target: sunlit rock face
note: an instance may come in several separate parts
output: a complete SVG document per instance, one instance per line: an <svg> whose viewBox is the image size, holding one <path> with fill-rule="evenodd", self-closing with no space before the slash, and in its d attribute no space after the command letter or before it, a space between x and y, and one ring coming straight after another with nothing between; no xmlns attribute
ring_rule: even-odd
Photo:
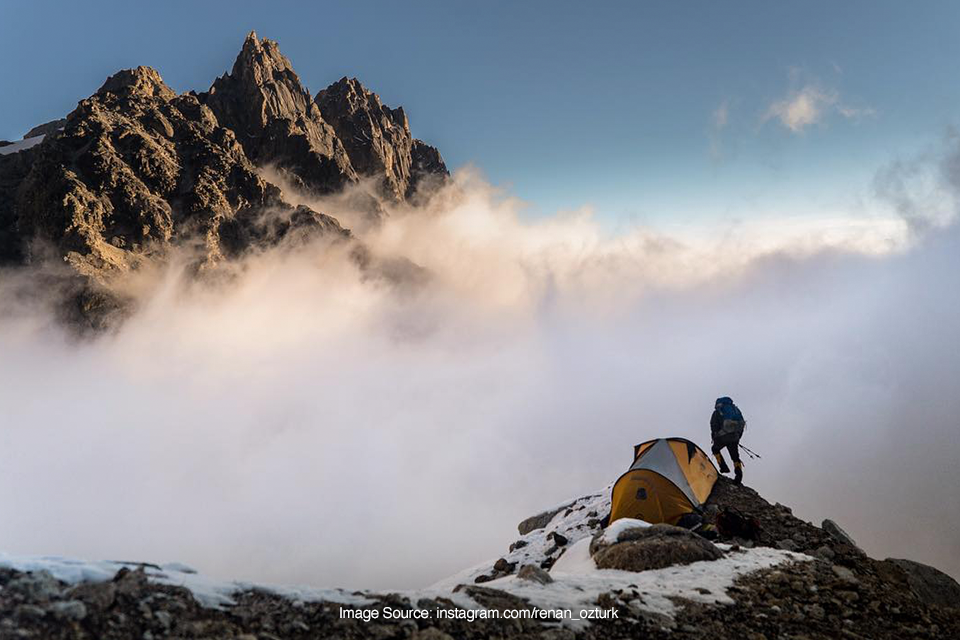
<svg viewBox="0 0 960 640"><path fill-rule="evenodd" d="M447 170L437 150L412 137L407 117L402 107L394 109L382 104L379 96L364 88L358 80L345 77L317 94L316 101L324 118L332 124L343 144L355 169L363 176L376 176L379 180L381 193L397 202L412 195L423 174L445 175Z"/></svg>
<svg viewBox="0 0 960 640"><path fill-rule="evenodd" d="M252 32L247 38L230 74L225 75L215 81L208 94L201 96L223 125L235 131L238 139L251 160L259 165L271 164L290 173L302 184L322 193L332 192L358 180L358 175L332 127L322 118L319 110L301 84L288 59L280 53L277 43L269 40L260 40Z"/></svg>

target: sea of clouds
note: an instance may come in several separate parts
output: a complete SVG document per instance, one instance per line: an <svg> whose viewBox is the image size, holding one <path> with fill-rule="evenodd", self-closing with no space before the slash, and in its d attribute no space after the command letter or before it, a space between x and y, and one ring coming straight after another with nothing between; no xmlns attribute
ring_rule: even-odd
<svg viewBox="0 0 960 640"><path fill-rule="evenodd" d="M317 200L286 190L288 197L332 214L354 229L373 260L362 268L348 249L323 243L250 254L216 285L188 278L182 261L137 277L138 311L115 332L78 341L22 295L22 272L0 272L0 546L10 553L71 555L95 559L183 562L220 577L323 586L401 588L421 586L505 551L523 517L607 485L629 466L633 444L656 436L684 436L708 447L708 421L716 396L732 395L749 421L744 443L764 457L746 466L746 483L807 519L835 518L874 557L909 557L960 575L960 498L951 481L960 451L957 428L960 411L960 235L954 225L953 155L894 164L878 173L873 214L719 224L678 235L644 227L609 233L588 210L529 220L520 203L467 169L424 205L394 208L381 224L368 224L341 199Z"/></svg>

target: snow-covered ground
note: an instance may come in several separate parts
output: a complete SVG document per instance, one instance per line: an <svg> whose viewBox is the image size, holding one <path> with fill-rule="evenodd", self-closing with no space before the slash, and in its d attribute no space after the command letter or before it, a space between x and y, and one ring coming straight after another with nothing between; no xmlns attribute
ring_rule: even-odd
<svg viewBox="0 0 960 640"><path fill-rule="evenodd" d="M561 504L565 505L550 521L546 526L518 537L513 550L505 553L502 558L518 567L528 564L540 565L547 557L556 557L563 552L565 547L556 545L551 534L560 534L566 539L568 546L581 539L592 537L598 529L597 525L590 527L590 521L599 519L610 512L611 491L612 485L599 491ZM430 587L436 589L451 588L459 584L472 584L476 577L490 573L496 559L476 565L436 583Z"/></svg>
<svg viewBox="0 0 960 640"><path fill-rule="evenodd" d="M757 548L728 553L721 560L697 562L689 565L639 572L597 569L589 553L590 538L582 538L571 545L550 572L553 582L546 584L520 579L513 575L486 582L483 586L501 590L527 600L536 607L547 610L563 609L572 612L572 619L562 621L567 625L577 627L589 623L578 618L580 610L595 608L599 595L616 590L632 596L628 604L640 610L672 617L677 609L671 598L679 597L707 604L733 604L727 590L739 576L786 562L811 559L802 554L767 548ZM29 557L0 554L0 566L26 572L45 570L58 579L71 584L111 580L121 568L143 567L149 580L158 584L180 586L189 590L202 606L218 608L234 604L233 595L250 591L264 591L293 601L310 602L322 601L359 606L374 604L375 598L338 589L320 589L308 587L285 587L211 579L179 563L156 566L110 561L91 562L59 557ZM483 608L463 591L453 592L459 581L452 580L421 590L399 593L414 602L422 598L445 597L467 610Z"/></svg>
<svg viewBox="0 0 960 640"><path fill-rule="evenodd" d="M782 563L812 559L802 554L769 548L756 548L733 551L726 545L717 545L727 552L722 559L640 572L598 569L589 553L590 541L599 528L595 520L609 512L610 492L609 488L569 502L542 528L519 537L514 549L502 557L516 566L514 573L483 582L482 586L501 590L525 599L541 609L563 609L573 611L574 620L563 620L566 625L581 626L587 621L577 619L579 610L594 608L601 594L617 591L636 609L672 617L677 609L671 598L682 598L707 604L733 604L727 590L742 575ZM157 566L118 562L87 562L58 557L18 557L0 553L0 566L23 571L46 570L58 579L70 583L111 580L121 568L143 566L149 579L159 584L181 586L189 589L203 606L221 607L233 604L235 594L254 590L267 592L296 601L310 602L323 601L360 606L376 602L371 594L353 593L338 589L320 589L305 587L284 587L210 579L183 565L171 564ZM425 589L399 593L414 602L422 598L444 597L467 609L483 608L463 590L456 590L459 585L473 585L478 576L491 574L494 560L456 574ZM548 558L555 559L550 574L554 581L547 584L519 579L515 571L527 563L539 566ZM623 529L635 526L649 526L642 521L623 519L609 527L603 534L612 544ZM557 545L556 535L566 538L566 544Z"/></svg>
<svg viewBox="0 0 960 640"><path fill-rule="evenodd" d="M639 609L672 617L677 608L670 598L678 597L707 604L734 604L726 590L742 575L789 561L809 560L809 556L768 548L753 548L727 554L719 560L695 562L689 565L637 572L597 569L589 553L590 539L583 539L572 545L549 572L554 582L545 585L511 576L487 582L483 586L499 589L528 600L537 607L570 609L574 612L595 607L600 594L618 590L635 595L629 603ZM718 545L723 550L729 549L728 545Z"/></svg>
<svg viewBox="0 0 960 640"><path fill-rule="evenodd" d="M309 587L286 587L235 581L226 581L209 578L182 564L171 563L158 566L112 561L89 561L53 556L16 556L0 553L0 566L24 572L45 570L57 579L70 584L110 581L121 568L135 569L142 566L149 580L158 584L184 587L189 590L200 604L207 607L218 608L235 604L232 595L252 590L268 592L294 601L313 602L324 601L359 606L370 604L374 601L340 589L320 589Z"/></svg>
<svg viewBox="0 0 960 640"><path fill-rule="evenodd" d="M4 146L0 146L0 155L7 155L25 150L37 145L44 139L45 135L39 135L30 138L14 142L12 144Z"/></svg>
<svg viewBox="0 0 960 640"><path fill-rule="evenodd" d="M537 607L548 609L570 609L576 614L579 610L593 608L600 594L620 590L624 593L637 592L630 604L641 610L673 617L676 607L670 598L679 597L707 604L733 604L726 590L742 575L786 562L811 560L806 555L769 548L755 548L729 553L721 559L640 572L597 569L589 551L590 541L599 528L588 523L610 512L611 485L600 491L567 503L546 526L517 538L523 545L501 556L519 568L526 564L540 565L548 556L557 558L549 572L554 582L546 584L518 579L515 574L484 582L481 586L499 589L528 600ZM473 584L476 577L490 573L495 561L488 561L443 580L417 595L431 597L448 593L459 584ZM621 519L609 526L602 535L611 545L623 529L650 525L640 520ZM563 548L551 554L556 533L569 541ZM573 620L568 623L576 626L584 622ZM720 544L720 548L729 552L729 546Z"/></svg>

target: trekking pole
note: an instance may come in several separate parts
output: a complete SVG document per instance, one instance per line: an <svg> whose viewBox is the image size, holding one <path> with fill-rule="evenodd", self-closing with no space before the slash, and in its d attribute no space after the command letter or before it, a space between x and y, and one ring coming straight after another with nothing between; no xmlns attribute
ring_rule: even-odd
<svg viewBox="0 0 960 640"><path fill-rule="evenodd" d="M744 450L747 454L754 458L760 459L762 457L760 455L754 452L748 448L741 444L739 444L740 448Z"/></svg>

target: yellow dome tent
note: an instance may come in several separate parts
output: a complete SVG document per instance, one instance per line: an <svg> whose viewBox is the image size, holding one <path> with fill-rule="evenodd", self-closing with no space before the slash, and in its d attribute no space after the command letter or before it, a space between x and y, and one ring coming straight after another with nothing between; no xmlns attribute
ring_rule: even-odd
<svg viewBox="0 0 960 640"><path fill-rule="evenodd" d="M683 515L699 508L707 499L718 476L717 471L705 453L693 442L680 438L667 438L647 441L634 447L634 461L629 470L615 482L612 492L611 523L620 518L636 518L651 523L662 523L675 524Z"/></svg>

